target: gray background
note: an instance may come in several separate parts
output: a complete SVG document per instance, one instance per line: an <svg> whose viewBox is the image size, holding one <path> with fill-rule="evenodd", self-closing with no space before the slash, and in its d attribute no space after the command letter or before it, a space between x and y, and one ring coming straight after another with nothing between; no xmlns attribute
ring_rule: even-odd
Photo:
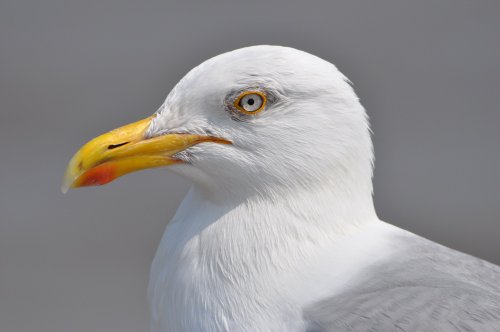
<svg viewBox="0 0 500 332"><path fill-rule="evenodd" d="M192 67L214 55L247 45L268 43L294 46L334 62L352 81L372 120L376 152L375 196L378 213L383 219L454 248L500 263L500 176L500 111L497 103L500 89L500 1L299 1L139 1L99 0L74 1L0 0L0 331L31 332L148 331L146 292L149 265L164 228L188 188L188 181L160 169L130 175L105 187L77 190L63 196L58 190L67 161L82 143L105 131L153 113L176 82Z"/></svg>

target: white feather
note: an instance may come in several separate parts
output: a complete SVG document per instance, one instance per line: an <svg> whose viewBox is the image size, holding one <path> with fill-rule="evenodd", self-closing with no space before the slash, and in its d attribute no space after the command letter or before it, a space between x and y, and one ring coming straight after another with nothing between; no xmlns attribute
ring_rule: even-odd
<svg viewBox="0 0 500 332"><path fill-rule="evenodd" d="M385 239L394 229L378 220L372 203L372 170L373 154L367 116L346 78L330 63L310 54L290 48L274 46L255 46L223 54L206 61L188 73L171 92L149 128L148 135L153 136L168 132L193 132L208 133L231 140L233 145L203 143L178 156L190 163L175 165L171 169L191 179L193 186L166 230L152 266L149 292L152 314L152 331L301 331L305 329L301 308L322 296L337 291L368 264L385 258L391 252ZM237 122L225 105L226 97L239 90L263 89L276 98L260 113Z"/></svg>

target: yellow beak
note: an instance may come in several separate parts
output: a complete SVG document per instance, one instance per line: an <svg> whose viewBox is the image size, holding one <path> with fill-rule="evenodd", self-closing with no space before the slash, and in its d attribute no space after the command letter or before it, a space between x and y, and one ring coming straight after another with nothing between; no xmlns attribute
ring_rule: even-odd
<svg viewBox="0 0 500 332"><path fill-rule="evenodd" d="M168 134L146 139L145 135L153 116L111 131L89 141L73 156L66 169L61 189L64 194L71 188L86 186L104 185L123 175L139 170L170 165L183 162L171 156L177 153L199 143L208 142L231 144L228 140L207 136L191 134Z"/></svg>

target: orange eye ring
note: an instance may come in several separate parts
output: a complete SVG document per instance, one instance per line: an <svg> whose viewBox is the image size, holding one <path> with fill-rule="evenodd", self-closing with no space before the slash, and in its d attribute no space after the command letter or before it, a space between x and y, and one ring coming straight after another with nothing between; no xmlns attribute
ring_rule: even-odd
<svg viewBox="0 0 500 332"><path fill-rule="evenodd" d="M242 93L241 93L234 102L234 106L242 113L249 115L254 115L261 112L265 107L267 102L267 98L265 94L263 92L259 91L246 91ZM259 108L253 111L249 111L244 108L241 104L242 99L247 96L249 96L250 95L257 95L261 98L262 103Z"/></svg>

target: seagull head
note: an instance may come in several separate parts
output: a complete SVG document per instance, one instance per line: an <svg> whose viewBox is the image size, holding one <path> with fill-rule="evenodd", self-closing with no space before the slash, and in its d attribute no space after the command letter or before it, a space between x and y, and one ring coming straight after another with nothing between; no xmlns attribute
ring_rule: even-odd
<svg viewBox="0 0 500 332"><path fill-rule="evenodd" d="M340 185L347 180L352 185L363 186L363 190L371 192L372 160L373 156L368 121L365 112L347 79L333 64L311 54L288 47L272 46L253 46L218 55L204 62L187 73L171 91L158 111L150 117L114 130L91 140L74 155L67 168L62 187L64 192L71 188L105 184L125 174L144 169L168 166L172 170L189 178L201 188L230 194L276 192L281 188L321 185L327 182L333 185Z"/></svg>

